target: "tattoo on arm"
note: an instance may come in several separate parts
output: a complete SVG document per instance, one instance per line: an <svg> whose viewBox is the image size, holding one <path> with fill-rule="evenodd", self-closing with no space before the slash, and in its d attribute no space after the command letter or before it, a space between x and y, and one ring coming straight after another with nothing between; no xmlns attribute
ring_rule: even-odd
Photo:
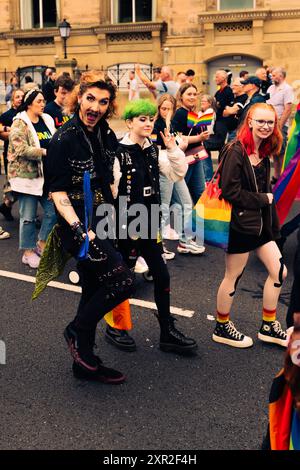
<svg viewBox="0 0 300 470"><path fill-rule="evenodd" d="M59 200L60 205L65 206L72 206L71 202L70 202L69 198L66 197Z"/></svg>

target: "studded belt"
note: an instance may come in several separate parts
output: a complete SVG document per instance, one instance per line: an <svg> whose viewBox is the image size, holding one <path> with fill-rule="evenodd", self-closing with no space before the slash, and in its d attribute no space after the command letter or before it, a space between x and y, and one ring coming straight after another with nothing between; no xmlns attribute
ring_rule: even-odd
<svg viewBox="0 0 300 470"><path fill-rule="evenodd" d="M103 195L101 190L98 189L93 192L93 205L96 206L97 206L105 201L104 200ZM72 191L68 193L68 198L69 196L70 200L79 200L84 201L84 193L81 191Z"/></svg>

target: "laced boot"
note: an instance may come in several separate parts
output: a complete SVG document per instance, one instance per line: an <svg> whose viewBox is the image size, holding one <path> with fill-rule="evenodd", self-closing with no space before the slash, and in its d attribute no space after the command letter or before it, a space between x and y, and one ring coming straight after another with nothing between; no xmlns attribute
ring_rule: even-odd
<svg viewBox="0 0 300 470"><path fill-rule="evenodd" d="M161 330L159 348L164 351L167 352L183 353L195 351L197 348L197 344L194 339L187 337L176 328L175 328L174 324L176 320L173 316L169 315L168 317L164 318L158 318L160 325Z"/></svg>

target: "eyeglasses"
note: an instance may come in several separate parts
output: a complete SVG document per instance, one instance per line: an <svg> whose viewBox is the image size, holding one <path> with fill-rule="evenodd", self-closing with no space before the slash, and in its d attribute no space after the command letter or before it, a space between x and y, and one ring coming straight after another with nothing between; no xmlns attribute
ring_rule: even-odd
<svg viewBox="0 0 300 470"><path fill-rule="evenodd" d="M268 121L260 119L253 119L252 117L252 120L256 122L259 128L261 128L267 125L268 128L273 128L275 125L275 121L269 120Z"/></svg>

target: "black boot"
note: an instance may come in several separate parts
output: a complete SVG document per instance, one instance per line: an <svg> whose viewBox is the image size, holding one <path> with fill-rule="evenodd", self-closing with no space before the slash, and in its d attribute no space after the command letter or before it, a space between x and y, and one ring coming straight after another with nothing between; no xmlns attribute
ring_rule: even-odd
<svg viewBox="0 0 300 470"><path fill-rule="evenodd" d="M95 329L89 330L84 330L77 328L73 321L71 322L64 331L64 336L68 344L72 356L74 360L72 368L74 376L79 379L94 381L113 384L120 384L124 382L126 378L121 372L104 366L100 358L94 355L93 350L95 339Z"/></svg>
<svg viewBox="0 0 300 470"><path fill-rule="evenodd" d="M112 344L118 348L125 351L135 351L136 349L136 344L134 339L130 336L126 330L122 330L115 328L114 328L109 325L107 325L105 335L105 339Z"/></svg>
<svg viewBox="0 0 300 470"><path fill-rule="evenodd" d="M11 213L11 208L9 207L4 203L3 202L0 206L0 212L4 217L7 221L13 221L14 219L14 218Z"/></svg>
<svg viewBox="0 0 300 470"><path fill-rule="evenodd" d="M158 318L160 325L161 330L160 341L160 349L166 352L187 353L194 352L197 348L197 344L194 339L186 337L180 331L175 328L174 323L176 319L170 315L165 318Z"/></svg>

